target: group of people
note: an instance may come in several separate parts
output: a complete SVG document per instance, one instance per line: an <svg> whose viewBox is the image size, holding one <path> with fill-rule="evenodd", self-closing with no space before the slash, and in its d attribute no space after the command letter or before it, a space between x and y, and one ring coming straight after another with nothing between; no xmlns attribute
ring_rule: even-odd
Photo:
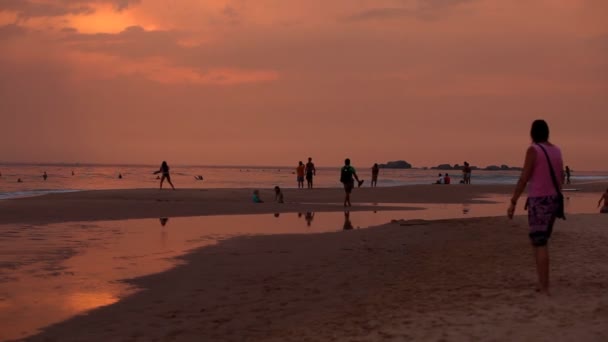
<svg viewBox="0 0 608 342"><path fill-rule="evenodd" d="M296 168L298 188L304 188L304 178L307 182L307 188L312 190L313 186L313 177L316 176L316 169L314 163L312 162L312 158L309 157L307 163L305 164L300 160L297 168Z"/></svg>
<svg viewBox="0 0 608 342"><path fill-rule="evenodd" d="M437 184L451 184L451 179L447 172L445 175L443 175L440 173L436 182L434 183Z"/></svg>

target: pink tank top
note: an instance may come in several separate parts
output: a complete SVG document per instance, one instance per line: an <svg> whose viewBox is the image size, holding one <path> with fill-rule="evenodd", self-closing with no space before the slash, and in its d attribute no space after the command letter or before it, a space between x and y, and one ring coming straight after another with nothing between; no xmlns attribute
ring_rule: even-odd
<svg viewBox="0 0 608 342"><path fill-rule="evenodd" d="M528 197L535 197L552 196L558 194L553 183L546 156L541 148L535 144L532 145L536 152L536 160L533 166L532 174L528 184ZM561 151L557 146L545 144L541 144L546 150L552 165L558 184L562 184L563 176L563 164Z"/></svg>

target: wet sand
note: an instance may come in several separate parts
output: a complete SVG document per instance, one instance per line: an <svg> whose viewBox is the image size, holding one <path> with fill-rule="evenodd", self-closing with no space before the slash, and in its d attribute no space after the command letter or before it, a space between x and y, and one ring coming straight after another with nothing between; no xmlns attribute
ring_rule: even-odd
<svg viewBox="0 0 608 342"><path fill-rule="evenodd" d="M285 204L273 203L274 195L271 189L261 189L261 196L267 203L255 204L251 201L252 189L180 189L176 190L140 189L87 191L59 194L51 194L43 196L0 201L0 224L15 223L42 224L73 221L115 220L126 219L190 216L296 212L306 210L318 212L342 210L343 190L336 188L324 188L311 190L284 189ZM489 194L512 194L513 185L473 185L469 186L454 184L452 185L422 185L382 188L356 188L352 194L353 210L373 210L370 206L361 205L357 203L475 203L476 199ZM599 194L605 191L606 182L573 186L584 192L591 192ZM392 208L381 208L388 210Z"/></svg>
<svg viewBox="0 0 608 342"><path fill-rule="evenodd" d="M185 263L166 272L132 280L133 284L145 290L116 303L53 326L29 340L36 341L343 341L478 340L605 341L608 337L608 264L604 261L608 251L608 216L595 215L571 215L567 221L559 221L551 243L553 296L549 299L534 292L536 275L526 234L526 219L520 216L513 221L502 218L482 218L436 221L408 221L391 223L377 228L318 234L238 237L196 251L184 257Z"/></svg>

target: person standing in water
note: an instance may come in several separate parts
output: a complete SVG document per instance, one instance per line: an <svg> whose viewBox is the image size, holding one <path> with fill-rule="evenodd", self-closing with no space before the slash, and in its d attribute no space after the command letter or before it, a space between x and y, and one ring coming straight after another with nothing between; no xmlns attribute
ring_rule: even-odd
<svg viewBox="0 0 608 342"><path fill-rule="evenodd" d="M170 179L169 167L166 161L163 161L161 165L159 170L154 172L153 174L157 174L161 173L160 185L160 189L162 189L163 183L166 178L168 182L171 186L174 191L176 189L175 188Z"/></svg>
<svg viewBox="0 0 608 342"><path fill-rule="evenodd" d="M352 206L350 199L350 195L354 187L354 183L355 179L358 183L359 188L364 181L359 179L356 173L356 170L351 165L351 161L347 158L344 163L345 163L341 170L341 175L340 180L342 184L343 182L345 192L344 207Z"/></svg>
<svg viewBox="0 0 608 342"><path fill-rule="evenodd" d="M312 189L313 187L313 176L316 176L316 170L314 164L313 162L312 164L312 158L309 157L308 160L307 164L305 166L305 170L307 183L308 189Z"/></svg>
<svg viewBox="0 0 608 342"><path fill-rule="evenodd" d="M566 183L567 184L571 184L570 178L571 176L571 170L568 165L567 167L566 165L565 169Z"/></svg>
<svg viewBox="0 0 608 342"><path fill-rule="evenodd" d="M47 173L46 172L45 170L42 177L44 181L46 181L48 177Z"/></svg>
<svg viewBox="0 0 608 342"><path fill-rule="evenodd" d="M537 120L532 123L531 131L532 145L527 149L523 171L515 189L508 211L508 216L512 220L518 200L528 184L528 198L526 204L528 209L529 235L534 252L539 282L537 290L543 294L550 295L549 288L549 254L547 246L560 206L561 184L554 184L563 182L563 164L561 150L555 145L549 142L549 128L545 120Z"/></svg>
<svg viewBox="0 0 608 342"><path fill-rule="evenodd" d="M377 187L377 182L379 171L379 167L377 163L375 163L372 168L371 186L373 187Z"/></svg>
<svg viewBox="0 0 608 342"><path fill-rule="evenodd" d="M466 160L464 163L463 171L462 169L463 175L464 184L471 184L471 168L468 162Z"/></svg>
<svg viewBox="0 0 608 342"><path fill-rule="evenodd" d="M598 203L598 206L599 208L603 200L604 204L601 209L600 212L601 213L607 213L608 215L608 189L605 190L607 191L603 194Z"/></svg>
<svg viewBox="0 0 608 342"><path fill-rule="evenodd" d="M298 188L304 188L304 181L305 167L302 161L299 161L299 163L297 169L296 168L297 176Z"/></svg>

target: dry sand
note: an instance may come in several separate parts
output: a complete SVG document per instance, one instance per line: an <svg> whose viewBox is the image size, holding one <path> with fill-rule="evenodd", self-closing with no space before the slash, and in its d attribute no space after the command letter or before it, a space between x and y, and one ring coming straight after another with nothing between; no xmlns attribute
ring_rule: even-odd
<svg viewBox="0 0 608 342"><path fill-rule="evenodd" d="M318 212L341 210L344 194L342 189L321 188L312 190L284 189L286 204L273 203L274 196L271 189L262 189L261 196L267 202L263 204L254 204L251 199L252 189L185 189L171 190L145 189L88 191L48 195L44 196L0 201L0 224L17 223L40 224L73 221L113 220L137 218L146 218L213 215L295 212L305 210ZM511 194L514 188L510 185L477 185L467 186L455 184L453 185L422 185L384 188L356 188L351 198L355 207L350 210L387 210L392 208L371 207L357 204L361 203L472 203L477 198L490 194ZM599 194L605 191L606 183L597 183L575 186L585 192L591 192Z"/></svg>
<svg viewBox="0 0 608 342"><path fill-rule="evenodd" d="M522 216L510 222L505 218L497 218L395 223L376 228L323 234L244 237L224 241L218 245L201 249L185 257L187 263L167 272L132 280L144 290L113 305L99 309L51 327L30 341L390 341L604 341L608 340L608 241L608 215L572 215L567 222L559 222L551 243L553 298L542 297L534 292L535 271L526 234L526 222Z"/></svg>

